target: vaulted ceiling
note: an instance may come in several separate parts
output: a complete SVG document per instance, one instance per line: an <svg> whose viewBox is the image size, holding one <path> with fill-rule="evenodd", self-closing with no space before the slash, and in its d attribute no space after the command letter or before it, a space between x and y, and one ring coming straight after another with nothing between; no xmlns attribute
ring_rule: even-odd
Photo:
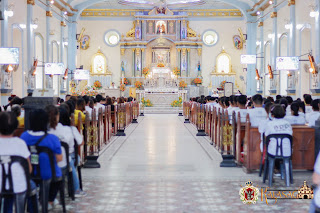
<svg viewBox="0 0 320 213"><path fill-rule="evenodd" d="M241 10L241 11L247 19L253 14L260 8L264 5L268 4L269 0L69 0L66 2L74 8L78 10L78 15L85 9L91 9L95 8L100 9L132 9L151 8L164 2L165 1L168 7L186 9L192 5L192 9L231 9L236 8Z"/></svg>

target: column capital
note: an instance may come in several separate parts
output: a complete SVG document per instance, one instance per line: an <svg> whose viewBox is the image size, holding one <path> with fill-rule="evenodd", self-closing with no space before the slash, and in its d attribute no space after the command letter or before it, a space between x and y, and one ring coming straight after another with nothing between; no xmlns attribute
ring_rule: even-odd
<svg viewBox="0 0 320 213"><path fill-rule="evenodd" d="M144 52L146 50L143 48L141 48L141 52Z"/></svg>
<svg viewBox="0 0 320 213"><path fill-rule="evenodd" d="M177 51L180 52L181 50L181 48L177 48Z"/></svg>
<svg viewBox="0 0 320 213"><path fill-rule="evenodd" d="M277 12L272 12L270 16L272 18L277 18Z"/></svg>
<svg viewBox="0 0 320 213"><path fill-rule="evenodd" d="M120 51L121 55L123 56L125 53L125 48L121 48Z"/></svg>
<svg viewBox="0 0 320 213"><path fill-rule="evenodd" d="M288 6L295 5L295 0L288 0Z"/></svg>
<svg viewBox="0 0 320 213"><path fill-rule="evenodd" d="M259 22L258 25L258 27L263 27L264 26L264 22Z"/></svg>
<svg viewBox="0 0 320 213"><path fill-rule="evenodd" d="M52 17L53 16L52 11L46 11L46 16L48 17Z"/></svg>
<svg viewBox="0 0 320 213"><path fill-rule="evenodd" d="M197 49L198 53L198 56L201 56L202 54L202 49L200 48Z"/></svg>
<svg viewBox="0 0 320 213"><path fill-rule="evenodd" d="M60 26L65 27L66 27L66 23L63 21L61 21Z"/></svg>
<svg viewBox="0 0 320 213"><path fill-rule="evenodd" d="M27 0L27 4L35 5L35 0Z"/></svg>

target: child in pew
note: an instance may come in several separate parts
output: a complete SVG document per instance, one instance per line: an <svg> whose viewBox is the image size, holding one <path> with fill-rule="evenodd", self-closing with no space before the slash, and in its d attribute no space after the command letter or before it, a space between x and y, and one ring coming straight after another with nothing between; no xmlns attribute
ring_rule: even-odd
<svg viewBox="0 0 320 213"><path fill-rule="evenodd" d="M248 112L248 113L250 117L251 126L254 127L258 127L260 122L266 118L267 116L265 109L262 107L263 101L263 99L261 95L259 94L257 94L253 96L252 99L254 107L253 109L249 109Z"/></svg>
<svg viewBox="0 0 320 213"><path fill-rule="evenodd" d="M317 120L318 120L320 116L319 107L319 99L317 99L312 101L312 108L313 112L309 113L309 119L308 126L311 127L315 126L316 119Z"/></svg>
<svg viewBox="0 0 320 213"><path fill-rule="evenodd" d="M276 104L271 107L271 112L272 120L270 120L266 125L260 126L262 127L258 129L261 134L265 134L265 137L272 134L287 134L292 135L293 132L291 124L286 120L284 119L285 115L285 111L283 107L278 104ZM284 140L282 144L283 152L283 156L290 156L291 154L291 150L290 141L286 140ZM272 155L276 155L275 151L277 146L277 142L273 139L269 142L268 149L268 153ZM260 148L263 153L263 143L261 140L260 147ZM277 152L280 153L280 149L278 149Z"/></svg>
<svg viewBox="0 0 320 213"><path fill-rule="evenodd" d="M286 115L285 118L291 125L305 125L305 123L306 123L304 114L300 113L299 112L299 104L297 102L293 102L290 106L291 113L290 115Z"/></svg>
<svg viewBox="0 0 320 213"><path fill-rule="evenodd" d="M246 109L247 97L246 95L241 95L237 97L238 108L240 108L236 110L236 119L238 122L238 111L240 114L240 121L241 123L245 123L246 122L246 118L248 110Z"/></svg>

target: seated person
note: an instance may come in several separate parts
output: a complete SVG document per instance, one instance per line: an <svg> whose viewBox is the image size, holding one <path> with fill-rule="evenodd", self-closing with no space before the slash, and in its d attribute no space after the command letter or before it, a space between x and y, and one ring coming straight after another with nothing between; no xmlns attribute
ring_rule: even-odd
<svg viewBox="0 0 320 213"><path fill-rule="evenodd" d="M19 123L19 126L17 127L21 128L24 127L24 118L25 117L21 116L21 107L18 105L13 105L11 111L14 112L14 113L16 116Z"/></svg>
<svg viewBox="0 0 320 213"><path fill-rule="evenodd" d="M112 82L111 86L108 88L113 89L117 89L117 87L116 87L114 82Z"/></svg>
<svg viewBox="0 0 320 213"><path fill-rule="evenodd" d="M303 95L305 106L306 122L309 123L310 114L313 110L312 109L312 96L309 94L305 94Z"/></svg>
<svg viewBox="0 0 320 213"><path fill-rule="evenodd" d="M233 112L239 109L237 101L237 96L233 95L231 97L230 95L229 101L230 107L227 109L228 111L229 120L231 121L232 120L232 116Z"/></svg>
<svg viewBox="0 0 320 213"><path fill-rule="evenodd" d="M18 126L18 121L15 114L12 112L0 112L0 156L4 156L8 155L13 156L20 156L28 160L29 168L30 173L32 169L29 157L30 157L30 153L24 141L17 137L13 137L13 133ZM16 212L24 212L25 201L27 194L26 189L27 191L27 184L25 174L23 168L19 165L12 165L11 169L12 169L13 190L16 194L14 198L16 203ZM13 209L12 210L13 198L6 198L4 201L3 211L7 213L11 213ZM2 169L0 169L0 183L2 183ZM8 190L9 185L7 182L6 187ZM0 192L2 189L2 184L0 184Z"/></svg>
<svg viewBox="0 0 320 213"><path fill-rule="evenodd" d="M314 111L310 112L312 113L306 114L306 118L308 114L309 115L308 126L311 126L309 127L315 126L316 119L317 120L318 120L320 116L319 107L319 99L317 99L312 101L312 110ZM306 119L307 121L307 118Z"/></svg>
<svg viewBox="0 0 320 213"><path fill-rule="evenodd" d="M75 124L77 127L78 123L78 118L80 112L81 115L81 119L84 124L85 120L85 114L83 113L85 110L85 100L83 98L79 98L76 103L76 109L74 111Z"/></svg>
<svg viewBox="0 0 320 213"><path fill-rule="evenodd" d="M45 180L45 187L50 188L49 195L49 201L56 196L56 192L59 187L55 185L55 187L50 187L52 175L54 175L59 178L62 177L62 173L60 167L58 166L58 162L62 161L62 154L61 145L59 139L55 135L51 134L47 134L48 122L48 114L44 110L40 109L35 109L30 114L30 130L26 131L21 135L21 139L22 139L26 142L27 146L31 146L38 143L38 146L48 147L54 154L55 158L54 157L55 170L56 174L53 174L51 172L50 162L48 156L45 154L40 154L39 159L40 169L41 167L40 175L43 180ZM40 139L40 144L39 142ZM50 209L50 204L49 207Z"/></svg>
<svg viewBox="0 0 320 213"><path fill-rule="evenodd" d="M238 121L238 111L240 114L240 119L241 123L245 123L246 122L246 118L248 110L246 109L247 97L248 96L242 95L241 95L237 97L237 101L239 109L237 110L236 111L236 118Z"/></svg>
<svg viewBox="0 0 320 213"><path fill-rule="evenodd" d="M314 191L314 198L311 203L309 211L309 213L313 213L320 212L320 153L319 153L316 160L314 167L314 172L312 177L313 181L313 182L317 187Z"/></svg>
<svg viewBox="0 0 320 213"><path fill-rule="evenodd" d="M285 116L285 120L290 121L288 122L292 125L305 125L306 121L305 120L304 114L300 113L299 112L299 108L300 108L298 103L296 102L294 102L289 106L291 110L291 114Z"/></svg>
<svg viewBox="0 0 320 213"><path fill-rule="evenodd" d="M265 110L262 106L263 102L263 99L261 95L259 94L257 94L253 96L252 99L254 107L254 108L248 110L248 113L250 117L251 126L254 127L258 127L260 122L266 119L267 115L266 111Z"/></svg>
<svg viewBox="0 0 320 213"><path fill-rule="evenodd" d="M284 119L285 115L285 111L283 107L280 105L276 104L271 107L271 115L273 119L272 120L268 122L268 125L264 125L264 129L260 132L260 128L259 131L260 133L264 133L266 138L268 135L275 134L287 134L292 135L293 132L291 124L286 120ZM291 156L291 150L290 143L288 140L284 140L282 144L283 152L283 156ZM273 139L269 142L268 151L269 149L269 154L273 155L277 155L275 151L277 146L277 141L273 141L275 140ZM263 150L263 146L262 141L260 145L261 150ZM279 155L280 153L280 149L278 149L277 151Z"/></svg>

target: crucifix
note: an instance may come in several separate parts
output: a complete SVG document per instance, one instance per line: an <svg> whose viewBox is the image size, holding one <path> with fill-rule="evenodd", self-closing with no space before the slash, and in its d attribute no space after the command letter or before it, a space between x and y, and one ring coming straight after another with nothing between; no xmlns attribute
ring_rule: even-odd
<svg viewBox="0 0 320 213"><path fill-rule="evenodd" d="M41 92L41 96L45 96L44 95L45 92L49 92L49 90L47 90L44 88L41 90L38 91Z"/></svg>

